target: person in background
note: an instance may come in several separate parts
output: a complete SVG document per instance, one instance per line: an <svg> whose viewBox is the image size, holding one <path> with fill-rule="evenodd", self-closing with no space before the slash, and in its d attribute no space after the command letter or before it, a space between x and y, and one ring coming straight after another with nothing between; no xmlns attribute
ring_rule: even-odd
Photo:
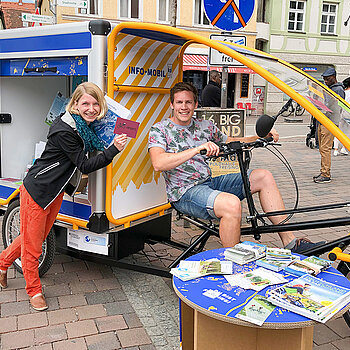
<svg viewBox="0 0 350 350"><path fill-rule="evenodd" d="M173 111L172 116L152 126L149 135L149 152L152 164L156 171L161 171L165 180L168 199L177 210L185 214L207 220L220 219L219 232L221 241L224 247L232 247L240 241L240 231L242 210L241 202L245 197L241 173L232 173L225 175L213 177L205 155L200 154L200 150L205 150L208 156L218 155L219 151L218 143L236 141L249 142L257 140L259 136L241 137L229 137L221 132L210 120L204 120L193 117L194 111L198 104L198 95L197 90L192 84L179 82L170 90L170 105ZM276 183L271 173L265 169L254 169L249 174L250 188L252 193L258 193L260 202L265 212L284 210L284 204ZM284 247L297 253L322 243L313 243L304 238L297 239L292 232L280 232L279 235ZM286 218L285 215L271 217L271 221L276 225ZM272 129L268 136L272 136L276 142L279 136L276 130Z"/></svg>
<svg viewBox="0 0 350 350"><path fill-rule="evenodd" d="M109 164L118 153L124 149L127 139L125 134L116 136L110 146L105 150L102 143L90 127L95 120L103 118L107 111L107 104L99 87L92 83L86 82L79 85L74 92L64 114L56 118L49 129L46 146L40 158L36 159L33 165L29 170L20 188L20 235L0 255L0 287L7 288L7 270L16 258L21 257L22 270L26 283L26 291L30 299L30 304L34 310L42 311L48 308L42 289L38 268L39 264L38 260L42 252L42 245L55 221L63 200L64 192L73 196L79 184L82 174L87 174L102 168ZM96 150L102 151L95 156L87 158L88 153Z"/></svg>
<svg viewBox="0 0 350 350"><path fill-rule="evenodd" d="M219 72L215 70L211 70L209 73L209 81L207 85L205 87L202 92L201 99L202 97L202 107L220 107L221 105L221 75Z"/></svg>
<svg viewBox="0 0 350 350"><path fill-rule="evenodd" d="M334 156L343 155L348 155L348 152L345 146L341 144L339 140L336 137L334 140ZM343 113L340 118L339 127L349 138L350 135L350 126L346 120L344 118ZM344 99L349 103L350 103L350 77L343 81L343 85L344 89L345 97ZM341 149L339 151L339 149L340 144L341 145Z"/></svg>
<svg viewBox="0 0 350 350"><path fill-rule="evenodd" d="M321 157L321 163L320 174L313 177L313 181L316 183L326 183L331 182L331 155L334 138L333 134L323 125L318 122L318 134L319 150ZM336 72L334 68L328 68L322 75L323 78L326 85L336 93L343 98L346 96L344 91L343 84L338 82L336 78ZM335 99L330 99L327 94L325 97L325 104L331 111L324 113L335 125L339 125L341 114L341 107L336 103Z"/></svg>

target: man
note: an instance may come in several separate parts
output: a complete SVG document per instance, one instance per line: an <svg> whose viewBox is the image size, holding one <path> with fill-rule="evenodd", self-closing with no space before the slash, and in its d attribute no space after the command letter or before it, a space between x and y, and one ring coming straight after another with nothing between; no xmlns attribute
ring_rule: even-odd
<svg viewBox="0 0 350 350"><path fill-rule="evenodd" d="M313 177L314 183L326 183L331 182L331 154L334 138L331 132L324 126L318 122L318 136L319 150L321 157L321 165L320 174ZM345 94L344 89L342 83L338 83L336 77L336 72L334 68L328 68L322 75L325 83L328 87L343 98L345 98ZM336 100L326 95L325 98L325 104L331 111L324 113L335 125L339 125L341 113L341 107L339 107Z"/></svg>
<svg viewBox="0 0 350 350"><path fill-rule="evenodd" d="M203 90L201 95L202 99L202 106L205 107L220 107L221 105L221 75L218 71L214 70L213 70L209 72L209 81L208 83Z"/></svg>
<svg viewBox="0 0 350 350"><path fill-rule="evenodd" d="M208 156L218 155L219 149L216 143L236 141L250 142L257 140L257 136L238 138L229 137L223 134L211 121L192 118L198 103L198 96L196 88L192 84L179 82L170 91L170 105L173 111L172 117L156 124L151 128L149 138L149 153L155 171L162 171L164 176L169 200L176 209L183 213L202 219L220 219L219 234L224 247L235 246L240 240L241 210L241 201L245 196L241 174L230 174L212 178L210 168L206 161L206 157L200 154L200 150L206 150ZM251 172L249 178L252 193L258 193L263 210L266 212L284 209L284 204L276 184L270 172L263 169L256 169ZM279 234L284 247L296 252L300 252L315 245L306 239L296 239L292 232L284 232ZM286 216L271 217L271 221L276 224L282 221ZM277 142L279 134L273 129L270 134Z"/></svg>

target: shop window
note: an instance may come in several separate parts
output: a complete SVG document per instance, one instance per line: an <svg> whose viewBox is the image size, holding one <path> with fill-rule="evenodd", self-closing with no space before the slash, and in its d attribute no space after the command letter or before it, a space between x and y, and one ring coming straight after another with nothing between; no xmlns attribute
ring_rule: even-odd
<svg viewBox="0 0 350 350"><path fill-rule="evenodd" d="M171 14L170 13L170 0L158 0L158 21L160 22L164 22L169 23Z"/></svg>
<svg viewBox="0 0 350 350"><path fill-rule="evenodd" d="M194 7L195 5L194 12L194 24L199 25L206 25L206 26L210 25L210 23L207 18L205 14L203 0L195 0Z"/></svg>
<svg viewBox="0 0 350 350"><path fill-rule="evenodd" d="M302 1L301 0L297 1L290 1L289 4L288 26L288 31L296 31L303 32L304 30L305 11L306 5L306 1Z"/></svg>
<svg viewBox="0 0 350 350"><path fill-rule="evenodd" d="M334 3L330 3L324 2L322 7L321 24L321 33L324 34L335 34L336 23L337 17L337 7L338 5Z"/></svg>
<svg viewBox="0 0 350 350"><path fill-rule="evenodd" d="M118 1L119 7L118 5L119 11L119 16L120 18L139 19L140 17L140 10L139 12L140 6L140 1L138 0L120 0Z"/></svg>

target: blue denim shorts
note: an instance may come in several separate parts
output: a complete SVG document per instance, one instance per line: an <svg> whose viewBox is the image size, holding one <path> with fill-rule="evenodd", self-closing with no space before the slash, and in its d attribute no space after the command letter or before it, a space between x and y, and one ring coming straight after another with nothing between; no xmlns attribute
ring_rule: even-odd
<svg viewBox="0 0 350 350"><path fill-rule="evenodd" d="M245 196L242 177L240 173L235 173L231 174L223 175L208 179L204 182L189 189L183 195L178 201L172 203L176 210L184 214L198 218L208 220L217 218L214 212L214 202L216 198L221 192L225 192L233 194L241 200L245 199Z"/></svg>

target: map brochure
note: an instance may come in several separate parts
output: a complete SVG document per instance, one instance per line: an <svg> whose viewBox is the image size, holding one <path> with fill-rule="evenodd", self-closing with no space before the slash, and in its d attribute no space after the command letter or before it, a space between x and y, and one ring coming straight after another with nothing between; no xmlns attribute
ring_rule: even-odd
<svg viewBox="0 0 350 350"><path fill-rule="evenodd" d="M45 123L49 125L51 125L54 120L59 116L65 112L65 108L69 101L69 98L66 98L61 92L57 92L57 93L45 119Z"/></svg>
<svg viewBox="0 0 350 350"><path fill-rule="evenodd" d="M315 276L316 276L320 273L322 269L321 266L314 264L308 262L304 260L298 260L300 261L295 260L295 261L290 262L284 269L285 272L295 276L301 276L305 274L309 274Z"/></svg>
<svg viewBox="0 0 350 350"><path fill-rule="evenodd" d="M248 303L235 317L248 322L261 326L269 316L274 310L276 306L269 302L266 297L260 295L256 295L253 299L251 299Z"/></svg>
<svg viewBox="0 0 350 350"><path fill-rule="evenodd" d="M106 148L111 144L114 138L115 134L115 129L118 118L121 118L129 120L131 116L131 112L126 108L111 98L105 95L106 103L107 101L108 110L106 116L100 120L96 120L91 124L96 135L101 139L104 144ZM125 125L124 126L125 128L127 121L124 121Z"/></svg>
<svg viewBox="0 0 350 350"><path fill-rule="evenodd" d="M288 281L281 275L261 267L257 268L257 269L247 272L239 274L229 275L224 276L231 286L238 286L244 289L252 289L256 291L260 291L266 287L277 284L285 283Z"/></svg>
<svg viewBox="0 0 350 350"><path fill-rule="evenodd" d="M232 274L233 270L232 261L221 261L215 258L213 259L198 261L194 261L182 260L177 268L172 268L170 273L182 280L185 281L197 278L208 275L215 274Z"/></svg>
<svg viewBox="0 0 350 350"><path fill-rule="evenodd" d="M324 323L350 302L350 289L327 282L311 275L306 274L276 289L268 291L267 297L270 302L280 307L320 322Z"/></svg>
<svg viewBox="0 0 350 350"><path fill-rule="evenodd" d="M291 261L296 260L300 260L300 257L296 255L292 255L292 260L288 260L284 259L280 260L269 260L265 258L262 258L256 261L256 265L274 271L278 272L284 269Z"/></svg>
<svg viewBox="0 0 350 350"><path fill-rule="evenodd" d="M248 241L244 241L235 245L234 247L225 249L224 253L225 259L230 260L238 264L244 264L258 259L265 256L266 245L265 245Z"/></svg>

